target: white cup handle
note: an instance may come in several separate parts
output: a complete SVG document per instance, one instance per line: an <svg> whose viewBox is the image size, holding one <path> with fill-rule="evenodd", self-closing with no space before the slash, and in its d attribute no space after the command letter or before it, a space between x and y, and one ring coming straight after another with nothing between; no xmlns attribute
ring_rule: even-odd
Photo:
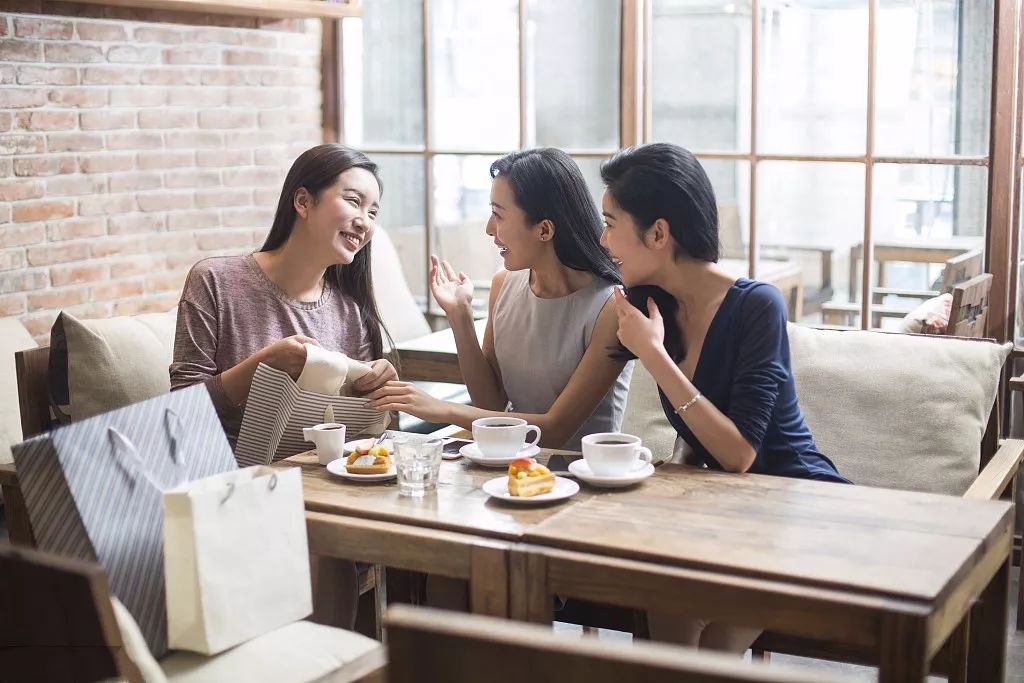
<svg viewBox="0 0 1024 683"><path fill-rule="evenodd" d="M315 438L313 436L314 430L311 428L302 428L303 437L304 441L309 442L315 442Z"/></svg>
<svg viewBox="0 0 1024 683"><path fill-rule="evenodd" d="M531 430L535 430L536 434L533 440L524 444L524 448L530 448L538 444L541 437L541 430L538 426L532 425L527 425L527 433Z"/></svg>
<svg viewBox="0 0 1024 683"><path fill-rule="evenodd" d="M638 457L642 460L647 463L651 463L653 459L652 453L650 449L639 445L638 449Z"/></svg>

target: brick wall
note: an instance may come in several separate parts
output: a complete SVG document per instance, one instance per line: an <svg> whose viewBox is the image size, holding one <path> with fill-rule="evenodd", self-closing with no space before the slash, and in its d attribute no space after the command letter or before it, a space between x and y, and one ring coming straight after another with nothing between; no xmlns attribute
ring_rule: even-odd
<svg viewBox="0 0 1024 683"><path fill-rule="evenodd" d="M0 18L0 316L18 316L37 339L45 335L60 309L88 318L167 310L176 304L187 268L203 256L246 251L261 243L270 224L283 177L295 156L321 141L319 21L273 21L35 1L5 0Z"/></svg>

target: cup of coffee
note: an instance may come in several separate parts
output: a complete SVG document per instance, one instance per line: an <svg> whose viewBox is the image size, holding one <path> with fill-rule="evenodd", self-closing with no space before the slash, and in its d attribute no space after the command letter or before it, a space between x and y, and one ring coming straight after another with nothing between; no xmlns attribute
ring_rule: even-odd
<svg viewBox="0 0 1024 683"><path fill-rule="evenodd" d="M480 452L487 458L502 458L513 457L520 451L527 447L536 445L541 437L541 429L535 425L531 425L521 418L507 417L491 417L477 419L472 422L472 433ZM527 435L531 430L536 432L531 442L526 441Z"/></svg>
<svg viewBox="0 0 1024 683"><path fill-rule="evenodd" d="M344 456L344 445L346 441L346 428L344 424L329 422L315 425L312 427L303 429L303 437L305 441L309 441L315 444L320 464L325 465Z"/></svg>
<svg viewBox="0 0 1024 683"><path fill-rule="evenodd" d="M640 466L640 460L649 463L653 460L651 450L642 446L640 437L619 433L596 433L582 437L582 453L587 464L596 476L623 476Z"/></svg>

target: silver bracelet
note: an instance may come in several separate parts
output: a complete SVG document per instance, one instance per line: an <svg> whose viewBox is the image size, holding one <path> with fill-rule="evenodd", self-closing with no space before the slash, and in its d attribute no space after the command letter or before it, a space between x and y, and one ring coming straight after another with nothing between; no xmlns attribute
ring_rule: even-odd
<svg viewBox="0 0 1024 683"><path fill-rule="evenodd" d="M702 398L702 394L698 391L698 393L694 397L684 404L676 408L675 408L674 412L680 416L693 406L698 400Z"/></svg>

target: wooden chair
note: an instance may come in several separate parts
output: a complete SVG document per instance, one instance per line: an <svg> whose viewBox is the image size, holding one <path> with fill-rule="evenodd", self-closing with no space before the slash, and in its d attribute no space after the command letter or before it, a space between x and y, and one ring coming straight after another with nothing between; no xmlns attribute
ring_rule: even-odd
<svg viewBox="0 0 1024 683"><path fill-rule="evenodd" d="M483 680L493 683L548 682L557 683L619 681L726 683L730 682L791 683L837 681L835 676L751 664L727 656L650 643L619 644L588 637L578 640L553 634L551 630L535 625L510 622L488 617L445 612L431 609L395 606L386 615L389 637L388 682L393 683L412 683L422 681L444 681L448 683L472 683Z"/></svg>
<svg viewBox="0 0 1024 683"><path fill-rule="evenodd" d="M989 299L993 278L992 274L980 274L964 282L954 285L952 289L953 300L946 334L950 336L978 338L986 338Z"/></svg>

